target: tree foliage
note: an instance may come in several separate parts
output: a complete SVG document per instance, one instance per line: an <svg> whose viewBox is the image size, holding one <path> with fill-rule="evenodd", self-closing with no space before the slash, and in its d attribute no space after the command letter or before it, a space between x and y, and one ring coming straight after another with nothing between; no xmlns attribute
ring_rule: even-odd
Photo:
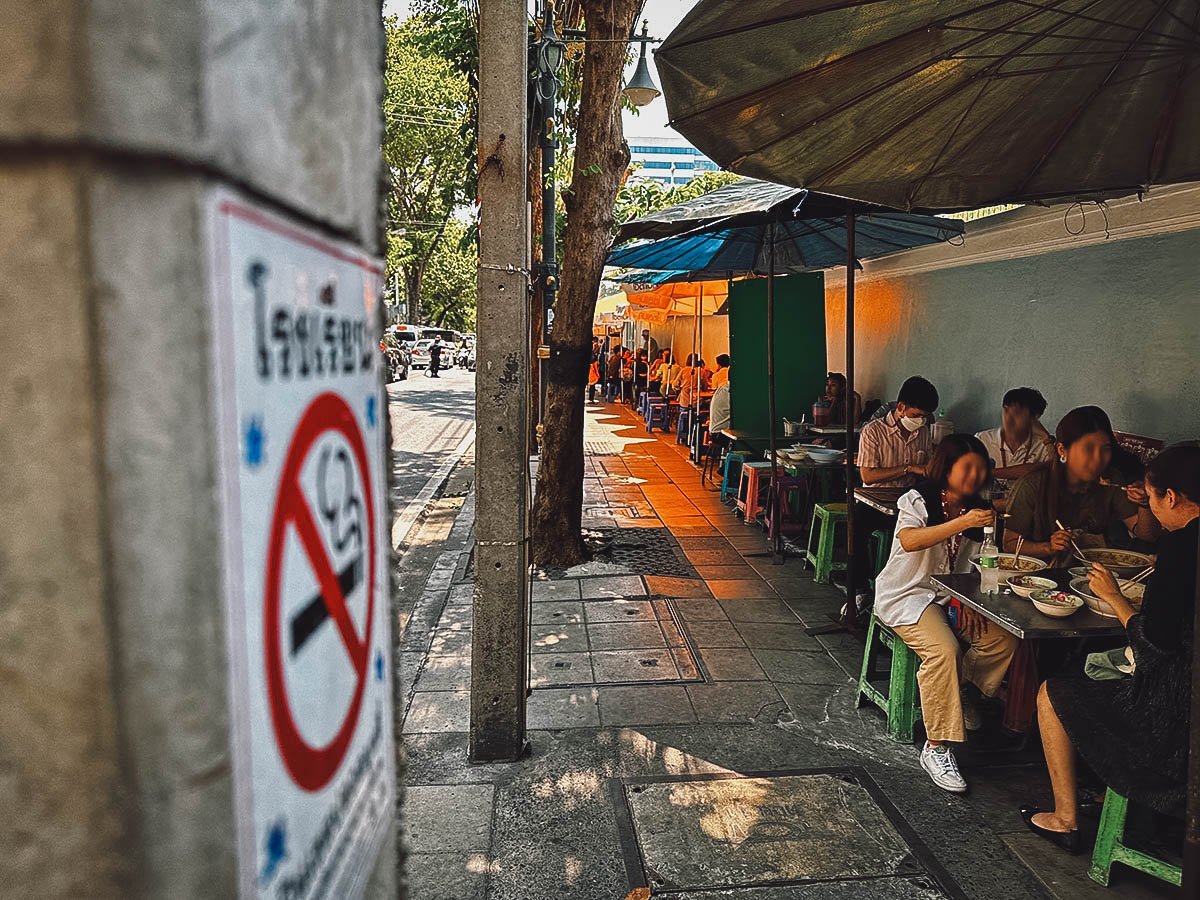
<svg viewBox="0 0 1200 900"><path fill-rule="evenodd" d="M617 224L623 224L633 219L703 195L727 184L740 180L740 176L730 172L713 171L703 173L686 183L668 186L654 180L631 178L627 179L619 191L615 200L614 217Z"/></svg>
<svg viewBox="0 0 1200 900"><path fill-rule="evenodd" d="M455 312L443 306L447 297L435 298L425 290L434 262L455 269L474 264L475 248L458 219L474 198L472 136L474 132L473 92L468 76L437 50L444 38L442 27L423 13L402 22L387 20L387 60L383 109L385 124L383 152L389 178L388 205L389 212L388 281L397 274L409 320L420 321L436 316L460 319L474 318L474 309ZM460 302L474 304L474 291L456 294Z"/></svg>
<svg viewBox="0 0 1200 900"><path fill-rule="evenodd" d="M461 331L474 331L476 318L477 276L478 259L472 227L453 219L447 225L443 239L434 250L422 286L422 321L440 327L452 328Z"/></svg>

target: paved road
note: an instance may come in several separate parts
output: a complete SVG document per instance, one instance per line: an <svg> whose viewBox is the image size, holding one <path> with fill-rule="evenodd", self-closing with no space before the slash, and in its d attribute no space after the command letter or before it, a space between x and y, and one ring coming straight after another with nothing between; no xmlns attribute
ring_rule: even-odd
<svg viewBox="0 0 1200 900"><path fill-rule="evenodd" d="M394 382L388 386L392 431L394 474L394 503L399 519L413 519L425 501L422 491L427 489L443 467L453 461L456 453L474 428L474 373L456 368L442 371L437 379L425 377L423 370L414 371L406 381Z"/></svg>

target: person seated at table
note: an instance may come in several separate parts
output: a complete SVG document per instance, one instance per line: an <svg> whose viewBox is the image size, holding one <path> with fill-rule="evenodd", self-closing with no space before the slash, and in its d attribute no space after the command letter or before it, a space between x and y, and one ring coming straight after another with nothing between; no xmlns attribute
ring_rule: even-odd
<svg viewBox="0 0 1200 900"><path fill-rule="evenodd" d="M642 394L648 389L648 379L649 367L646 350L640 348L636 353L634 360L633 369L634 376L632 386L634 407L639 406Z"/></svg>
<svg viewBox="0 0 1200 900"><path fill-rule="evenodd" d="M652 394L664 394L662 383L664 371L669 370L670 349L661 351L658 357L651 362L649 370L648 381L649 388Z"/></svg>
<svg viewBox="0 0 1200 900"><path fill-rule="evenodd" d="M993 476L1000 482L1017 480L1048 464L1054 456L1054 441L1040 421L1047 404L1042 394L1034 388L1020 387L1008 391L1002 399L1002 423L1000 427L981 431L976 435L986 447L994 467Z"/></svg>
<svg viewBox="0 0 1200 900"><path fill-rule="evenodd" d="M962 689L965 682L973 682L985 697L995 696L1020 641L964 606L960 611L958 636L951 627L946 608L948 597L938 595L929 579L935 574L970 571L969 561L983 539L982 527L993 523L993 510L977 494L991 475L987 451L977 437L956 433L941 440L929 465L928 478L898 499L895 533L888 562L876 580L875 615L921 658L917 679L927 738L919 763L938 787L951 792L964 792L967 787L948 743L965 741L965 731L980 728L979 715ZM964 654L961 639L968 644Z"/></svg>
<svg viewBox="0 0 1200 900"><path fill-rule="evenodd" d="M607 351L601 371L605 381L605 399L610 402L616 399L620 390L620 375L622 364L622 351L619 343L614 343Z"/></svg>
<svg viewBox="0 0 1200 900"><path fill-rule="evenodd" d="M846 403L847 384L846 375L836 372L828 372L825 385L823 398L829 405L830 424L841 425L846 424L847 401ZM856 425L862 418L862 399L859 393L855 391L853 407L853 421Z"/></svg>
<svg viewBox="0 0 1200 900"><path fill-rule="evenodd" d="M681 406L690 407L695 405L696 398L697 381L699 381L699 391L707 390L708 382L702 360L694 353L688 355L685 365L681 367L675 376L674 383L678 391L678 400Z"/></svg>
<svg viewBox="0 0 1200 900"><path fill-rule="evenodd" d="M932 443L929 422L939 403L938 391L931 382L919 376L912 376L903 383L897 397L895 408L886 415L863 426L856 460L864 484L879 487L910 487L920 477L925 475Z"/></svg>
<svg viewBox="0 0 1200 900"><path fill-rule="evenodd" d="M1111 525L1119 523L1141 540L1156 540L1160 532L1158 523L1148 506L1147 494L1142 484L1133 484L1122 488L1100 481L1112 463L1113 441L1108 417L1097 406L1072 409L1059 421L1055 434L1055 456L1047 467L1036 470L1018 481L1009 493L1004 541L1006 551L1014 551L1019 538L1023 537L1022 554L1065 563L1069 559L1072 539L1081 547L1106 546L1105 534Z"/></svg>
<svg viewBox="0 0 1200 900"><path fill-rule="evenodd" d="M716 388L711 399L710 408L709 430L714 439L726 430L731 427L731 418L730 383L728 379Z"/></svg>
<svg viewBox="0 0 1200 900"><path fill-rule="evenodd" d="M1198 525L1200 521L1200 446L1178 445L1165 450L1149 464L1143 484L1151 512L1166 531L1159 541L1156 568L1147 583L1140 612L1123 596L1109 569L1094 563L1088 580L1093 594L1108 603L1127 633L1133 664L1131 677L1100 681L1075 677L1052 678L1042 684L1038 697L1039 726L1055 804L1051 811L1025 805L1020 812L1031 831L1070 851L1080 850L1075 751L1106 785L1118 793L1168 815L1178 814L1183 806L1187 769L1194 610L1196 586Z"/></svg>
<svg viewBox="0 0 1200 900"><path fill-rule="evenodd" d="M722 385L728 382L730 371L731 360L728 354L719 354L715 359L717 367L710 380L711 388L715 391Z"/></svg>
<svg viewBox="0 0 1200 900"><path fill-rule="evenodd" d="M657 341L651 337L650 330L646 328L641 331L641 339L638 345L641 348L646 350L648 359L657 359L660 354L660 349Z"/></svg>
<svg viewBox="0 0 1200 900"><path fill-rule="evenodd" d="M931 413L939 405L939 395L933 384L919 376L912 376L903 383L894 406L886 415L865 424L860 434L858 451L855 460L865 486L909 488L926 475L932 443L929 424ZM861 503L855 506L853 525L854 554L861 559L866 559L871 533L876 530L891 530L892 518ZM868 574L865 566L855 566L853 590L858 609L865 609L869 601L867 592Z"/></svg>
<svg viewBox="0 0 1200 900"><path fill-rule="evenodd" d="M730 382L727 380L714 390L710 403L708 428L710 436L709 455L716 461L718 469L722 457L725 452L732 444L732 439L724 433L731 425Z"/></svg>

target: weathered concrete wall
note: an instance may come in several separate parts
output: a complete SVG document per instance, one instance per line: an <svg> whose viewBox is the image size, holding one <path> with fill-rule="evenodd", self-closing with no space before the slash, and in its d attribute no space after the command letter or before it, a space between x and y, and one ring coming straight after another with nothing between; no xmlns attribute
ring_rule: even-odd
<svg viewBox="0 0 1200 900"><path fill-rule="evenodd" d="M922 373L936 384L955 426L972 431L997 425L1004 391L1024 384L1040 389L1049 402L1045 420L1051 431L1061 416L1076 405L1095 404L1105 408L1117 429L1176 441L1200 437L1200 276L1195 262L1200 257L1200 227L1174 233L1099 242L1079 248L895 276L869 263L856 288L857 382L864 397L893 398L905 376ZM838 282L827 287L830 368L843 366L844 286ZM1048 227L1063 235L1061 207ZM1112 213L1114 231L1121 221L1120 209ZM975 246L969 229L964 253ZM903 265L902 255L890 258L892 267ZM1088 216L1097 228L1100 218L1094 211Z"/></svg>
<svg viewBox="0 0 1200 900"><path fill-rule="evenodd" d="M298 221L378 253L381 27L378 1L66 0L29 4L0 3L6 62L0 69L0 308L0 453L0 692L0 884L20 897L231 897L237 895L225 640L210 377L204 195L215 184L231 185ZM396 896L395 846L387 845L368 893L375 898Z"/></svg>

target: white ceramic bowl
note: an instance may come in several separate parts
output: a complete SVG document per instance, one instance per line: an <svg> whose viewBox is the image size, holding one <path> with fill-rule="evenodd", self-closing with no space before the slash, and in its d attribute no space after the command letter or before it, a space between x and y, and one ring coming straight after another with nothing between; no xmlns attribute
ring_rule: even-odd
<svg viewBox="0 0 1200 900"><path fill-rule="evenodd" d="M1035 592L1043 590L1054 590L1058 586L1054 580L1033 575L1025 574L1015 574L1008 579L1008 585L1016 595L1029 599Z"/></svg>
<svg viewBox="0 0 1200 900"><path fill-rule="evenodd" d="M801 449L805 450L808 455L816 462L821 463L830 463L838 461L843 458L843 451L814 445L804 445Z"/></svg>
<svg viewBox="0 0 1200 900"><path fill-rule="evenodd" d="M1126 577L1134 575L1153 565L1153 560L1145 554L1124 550L1109 548L1092 548L1082 550L1082 561L1089 564L1096 562L1102 563L1116 575Z"/></svg>
<svg viewBox="0 0 1200 900"><path fill-rule="evenodd" d="M998 557L1000 569L1000 582L1005 583L1013 576L1021 574L1032 574L1047 568L1048 564L1041 560L1023 555L1020 559L1020 570L1012 568L1012 564L1015 559L1015 554L1007 553L999 553ZM979 556L973 556L970 561L972 566L979 571Z"/></svg>
<svg viewBox="0 0 1200 900"><path fill-rule="evenodd" d="M1077 594L1090 609L1100 615L1112 618L1116 617L1109 604L1095 596L1091 591L1089 582L1087 578L1077 578L1070 581L1070 589ZM1135 610L1140 608L1144 596L1145 586L1141 583L1134 583L1127 580L1119 580L1118 585L1123 595L1127 597Z"/></svg>
<svg viewBox="0 0 1200 900"><path fill-rule="evenodd" d="M1047 616L1059 618L1070 616L1083 607L1084 601L1065 592L1056 589L1035 592L1030 598L1035 608Z"/></svg>

